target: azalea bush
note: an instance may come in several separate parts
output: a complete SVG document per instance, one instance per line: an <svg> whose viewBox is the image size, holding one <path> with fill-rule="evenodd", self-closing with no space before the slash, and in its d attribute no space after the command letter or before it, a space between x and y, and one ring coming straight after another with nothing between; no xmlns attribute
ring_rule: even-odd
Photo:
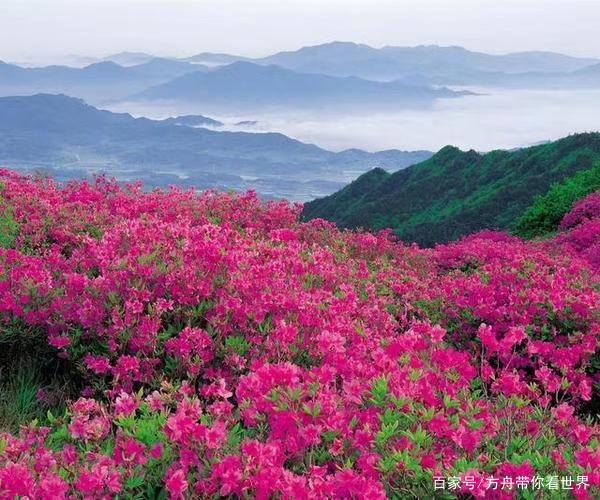
<svg viewBox="0 0 600 500"><path fill-rule="evenodd" d="M561 248L561 250L573 253L578 256L586 259L589 264L596 272L600 272L600 191L592 194L575 204L572 210L562 220L560 226L561 233L555 239L553 243Z"/></svg>
<svg viewBox="0 0 600 500"><path fill-rule="evenodd" d="M593 404L598 397L597 353L600 330L600 295L597 270L583 247L563 241L531 243L501 233L479 233L456 243L425 250L395 241L389 233L342 232L326 221L299 222L300 207L283 202L262 202L253 194L197 194L176 189L146 193L137 184L123 188L105 179L59 185L47 179L33 179L1 171L2 201L12 218L10 244L0 248L0 342L17 353L22 345L35 345L36 356L70 375L72 396L66 408L52 406L52 391L39 391L48 413L15 431L0 434L0 496L40 498L327 498L534 497L533 491L486 488L486 479L504 477L532 481L535 477L566 476L585 478L585 484L569 492L580 498L594 498L600 486L600 432ZM464 479L454 492L434 489L439 477Z"/></svg>
<svg viewBox="0 0 600 500"><path fill-rule="evenodd" d="M596 163L590 170L581 170L561 183L553 185L547 193L536 198L531 206L513 223L512 228L516 234L525 238L546 237L555 233L562 225L561 220L573 209L573 205L600 188L600 163Z"/></svg>

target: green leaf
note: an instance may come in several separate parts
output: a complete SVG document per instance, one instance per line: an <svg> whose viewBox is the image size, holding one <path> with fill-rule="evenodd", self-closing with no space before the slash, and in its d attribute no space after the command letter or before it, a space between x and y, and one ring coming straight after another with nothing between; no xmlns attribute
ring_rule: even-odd
<svg viewBox="0 0 600 500"><path fill-rule="evenodd" d="M140 487L144 485L145 481L145 478L141 476L133 476L128 479L125 483L125 487L128 489L135 489Z"/></svg>

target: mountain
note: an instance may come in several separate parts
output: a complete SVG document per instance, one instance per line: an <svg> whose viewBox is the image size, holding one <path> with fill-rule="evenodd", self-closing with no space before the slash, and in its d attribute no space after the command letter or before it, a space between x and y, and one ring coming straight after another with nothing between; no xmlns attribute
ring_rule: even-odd
<svg viewBox="0 0 600 500"><path fill-rule="evenodd" d="M476 86L554 88L594 88L600 86L600 60L574 57L548 52L526 52L502 55L493 55L470 51L460 47L421 46L375 48L365 45L346 42L333 42L255 59L220 53L200 53L184 59L160 58L142 52L125 52L114 54L82 67L61 66L25 67L0 62L0 96L62 93L82 98L94 104L125 100L150 101L163 100L203 104L203 109L212 112L250 110L267 107L277 109L315 107L326 110L374 110L429 105L436 99L461 96L465 94L450 90L445 86Z"/></svg>
<svg viewBox="0 0 600 500"><path fill-rule="evenodd" d="M346 108L377 107L391 108L428 104L438 98L449 98L461 96L465 92L456 92L443 88L434 88L408 85L400 82L375 82L353 77L340 78L317 74L300 73L272 65L266 66L245 62L238 62L210 71L190 73L174 80L149 89L136 96L137 100L145 101L166 100L199 103L209 110L218 109L230 109L234 110L273 107L305 107L334 108L342 106Z"/></svg>
<svg viewBox="0 0 600 500"><path fill-rule="evenodd" d="M574 73L574 74L579 76L584 77L590 76L596 78L600 76L600 63L596 64L595 64L588 66L587 66L575 72Z"/></svg>
<svg viewBox="0 0 600 500"><path fill-rule="evenodd" d="M586 67L574 72L570 75L572 79L582 84L588 84L593 86L600 87L600 62Z"/></svg>
<svg viewBox="0 0 600 500"><path fill-rule="evenodd" d="M164 120L161 120L163 123L172 124L180 126L195 127L206 126L219 127L225 125L221 122L205 116L199 115L185 115L183 116L172 117Z"/></svg>
<svg viewBox="0 0 600 500"><path fill-rule="evenodd" d="M362 44L347 42L333 42L304 48L295 51L282 52L254 61L263 64L273 64L300 72L319 73L335 76L355 76L368 79L388 80L399 79L411 79L418 76L428 79L435 78L448 85L462 75L485 73L507 73L512 74L528 72L570 72L600 62L596 59L575 57L549 52L525 52L497 55L475 52L457 46L443 47L434 45L409 47L386 46L379 49Z"/></svg>
<svg viewBox="0 0 600 500"><path fill-rule="evenodd" d="M120 53L112 54L101 59L104 61L111 61L116 63L122 66L133 66L143 64L150 61L156 57L150 54L142 52L129 52L125 51Z"/></svg>
<svg viewBox="0 0 600 500"><path fill-rule="evenodd" d="M182 59L183 61L198 64L202 64L208 66L218 66L231 64L240 61L250 61L251 59L246 57L221 53L212 53L204 52Z"/></svg>
<svg viewBox="0 0 600 500"><path fill-rule="evenodd" d="M274 133L224 132L178 125L171 120L157 121L99 110L78 99L63 96L41 94L32 96L0 98L0 165L27 170L42 169L63 180L102 171L123 180L141 179L148 187L175 184L200 188L237 189L254 189L265 196L304 200L331 193L343 186L349 179L349 175L363 172L375 166L396 170L428 158L432 154L425 151L406 152L390 151L371 153L358 150L336 153Z"/></svg>
<svg viewBox="0 0 600 500"><path fill-rule="evenodd" d="M128 72L136 76L154 78L162 80L166 80L178 77L185 74L200 71L205 71L208 69L200 65L193 65L182 61L160 58L153 58L143 63L138 65L126 67Z"/></svg>
<svg viewBox="0 0 600 500"><path fill-rule="evenodd" d="M305 218L324 218L335 222L343 227L392 228L401 239L427 245L449 241L482 229L507 229L530 206L537 195L546 193L554 183L561 182L579 171L590 169L600 158L600 133L576 134L551 143L512 151L493 151L484 155L473 151L463 151L449 145L427 160L395 173L376 170L366 173L335 194L307 203L304 208Z"/></svg>
<svg viewBox="0 0 600 500"><path fill-rule="evenodd" d="M534 72L512 73L473 71L466 71L452 75L415 75L410 79L423 85L448 85L465 86L469 85L488 86L507 88L559 89L575 89L600 88L600 64L593 64L577 70L566 72Z"/></svg>
<svg viewBox="0 0 600 500"><path fill-rule="evenodd" d="M243 61L264 65L273 65L303 73L315 73L339 77L353 76L365 79L384 81L401 80L414 85L480 85L518 87L563 86L580 85L586 82L573 73L599 63L599 59L574 57L553 52L533 51L495 55L472 51L456 46L423 45L411 47L387 46L380 48L349 42L333 42L277 53L266 57L253 59L234 55L203 53L184 60L202 63L213 67Z"/></svg>
<svg viewBox="0 0 600 500"><path fill-rule="evenodd" d="M109 61L95 63L81 68L62 66L51 66L35 68L27 68L0 62L0 95L6 96L15 95L27 95L39 93L63 93L97 102L104 100L122 98L154 85L171 80L187 73L205 70L203 66L190 64L186 62L154 58L144 63L133 66L125 67Z"/></svg>

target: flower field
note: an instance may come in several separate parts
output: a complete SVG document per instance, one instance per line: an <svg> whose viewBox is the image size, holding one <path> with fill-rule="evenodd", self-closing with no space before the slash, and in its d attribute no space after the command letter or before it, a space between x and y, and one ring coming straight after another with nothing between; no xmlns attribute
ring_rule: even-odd
<svg viewBox="0 0 600 500"><path fill-rule="evenodd" d="M45 365L50 378L57 372L69 381L66 406L54 404L68 389L49 382L37 395L46 417L0 434L0 498L399 498L536 498L535 481L571 477L573 482L550 498L597 498L600 493L600 459L598 413L600 310L600 197L596 193L576 205L552 240L530 243L503 233L482 232L455 243L424 250L394 241L390 234L341 231L321 220L305 223L298 220L301 207L282 202L263 203L252 193L241 195L175 191L144 193L138 185L122 188L107 180L58 186L50 180L29 178L0 170L0 346L14 357L26 351Z"/></svg>

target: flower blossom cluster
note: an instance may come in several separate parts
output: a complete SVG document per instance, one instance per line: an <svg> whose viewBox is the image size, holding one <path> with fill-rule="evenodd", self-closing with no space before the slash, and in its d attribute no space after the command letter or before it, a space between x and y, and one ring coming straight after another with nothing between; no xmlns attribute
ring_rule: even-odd
<svg viewBox="0 0 600 500"><path fill-rule="evenodd" d="M20 227L12 248L0 249L0 324L36 332L47 344L47 356L61 358L82 390L64 414L52 416L46 426L34 422L15 434L0 434L0 498L101 498L120 497L219 498L434 498L434 477L468 477L483 485L488 478L586 477L588 487L572 490L578 498L594 498L600 486L600 429L588 416L597 397L600 302L597 274L573 241L568 252L497 233L480 233L451 244L425 250L395 241L390 234L341 231L325 221L300 222L300 207L283 202L262 202L253 194L197 194L176 189L144 193L139 186L122 187L100 178L94 185L76 181L65 186L0 170L0 196ZM478 498L514 498L517 491L475 488L462 492Z"/></svg>
<svg viewBox="0 0 600 500"><path fill-rule="evenodd" d="M600 191L590 195L577 203L569 213L565 215L560 224L560 229L562 232L554 241L564 250L570 251L582 258L586 259L591 266L596 272L600 272Z"/></svg>

